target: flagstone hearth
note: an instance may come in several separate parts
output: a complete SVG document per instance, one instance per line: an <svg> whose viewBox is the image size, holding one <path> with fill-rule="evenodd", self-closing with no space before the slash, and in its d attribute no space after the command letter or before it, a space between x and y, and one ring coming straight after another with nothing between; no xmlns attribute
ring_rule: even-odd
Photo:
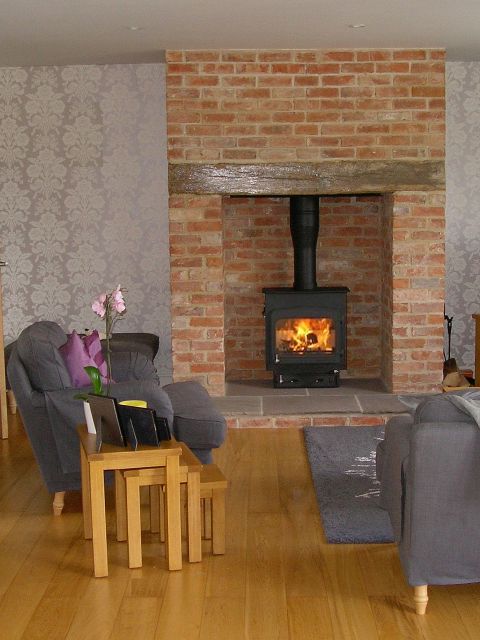
<svg viewBox="0 0 480 640"><path fill-rule="evenodd" d="M338 387L321 389L275 389L270 381L246 380L226 383L226 395L213 398L217 407L225 416L230 428L264 427L269 428L299 428L305 426L322 426L355 425L362 426L384 424L391 416L404 412L405 408L396 395L386 392L383 383L378 379L345 378Z"/></svg>

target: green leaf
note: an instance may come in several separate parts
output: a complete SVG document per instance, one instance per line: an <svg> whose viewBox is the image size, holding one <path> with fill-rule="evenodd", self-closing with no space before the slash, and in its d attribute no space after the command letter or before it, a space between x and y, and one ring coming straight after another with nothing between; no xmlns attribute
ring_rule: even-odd
<svg viewBox="0 0 480 640"><path fill-rule="evenodd" d="M97 367L91 366L85 366L84 369L90 379L92 385L93 393L97 395L103 395L103 389L100 371Z"/></svg>

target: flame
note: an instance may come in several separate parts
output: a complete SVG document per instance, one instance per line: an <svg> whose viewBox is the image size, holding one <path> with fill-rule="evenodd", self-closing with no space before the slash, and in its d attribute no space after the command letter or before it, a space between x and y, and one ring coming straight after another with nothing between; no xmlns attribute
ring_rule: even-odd
<svg viewBox="0 0 480 640"><path fill-rule="evenodd" d="M277 322L276 329L276 346L278 351L309 352L314 351L333 352L335 344L335 332L332 318L297 318L293 319L288 319Z"/></svg>

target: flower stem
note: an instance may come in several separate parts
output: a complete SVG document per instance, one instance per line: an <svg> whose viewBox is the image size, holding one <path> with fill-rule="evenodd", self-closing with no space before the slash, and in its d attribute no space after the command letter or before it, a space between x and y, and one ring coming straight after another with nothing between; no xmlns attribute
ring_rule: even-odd
<svg viewBox="0 0 480 640"><path fill-rule="evenodd" d="M110 395L111 373L111 352L110 343L111 321L111 311L110 296L107 296L106 305L106 312L105 316L106 326L106 344L107 376L107 396Z"/></svg>

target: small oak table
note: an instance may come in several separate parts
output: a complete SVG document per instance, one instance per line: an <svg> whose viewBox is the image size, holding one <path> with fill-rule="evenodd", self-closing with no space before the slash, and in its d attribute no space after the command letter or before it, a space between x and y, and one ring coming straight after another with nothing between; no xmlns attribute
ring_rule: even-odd
<svg viewBox="0 0 480 640"><path fill-rule="evenodd" d="M108 566L105 505L104 472L108 470L138 469L164 467L166 476L165 494L166 504L166 550L169 570L178 570L182 568L181 529L179 460L183 448L174 440L162 442L159 447L139 446L137 450L102 443L101 451L96 451L96 434L88 434L86 425L80 425L77 430L80 438L80 444L84 533L86 539L92 539L94 571L95 578L108 576Z"/></svg>

